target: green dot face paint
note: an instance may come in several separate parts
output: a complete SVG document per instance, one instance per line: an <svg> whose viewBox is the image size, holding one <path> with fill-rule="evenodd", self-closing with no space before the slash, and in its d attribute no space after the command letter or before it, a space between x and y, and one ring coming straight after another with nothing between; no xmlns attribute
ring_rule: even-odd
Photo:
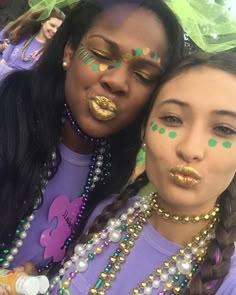
<svg viewBox="0 0 236 295"><path fill-rule="evenodd" d="M217 145L217 141L214 139L212 138L208 140L208 146L211 147L215 147Z"/></svg>
<svg viewBox="0 0 236 295"><path fill-rule="evenodd" d="M159 130L159 134L164 134L165 132L165 128L160 128Z"/></svg>
<svg viewBox="0 0 236 295"><path fill-rule="evenodd" d="M158 125L157 124L153 124L152 126L152 130L155 131L158 129Z"/></svg>
<svg viewBox="0 0 236 295"><path fill-rule="evenodd" d="M175 131L170 131L172 132L169 132L168 136L173 139L176 138L177 134Z"/></svg>
<svg viewBox="0 0 236 295"><path fill-rule="evenodd" d="M92 67L93 72L94 71L98 71L99 70L99 66L97 64L93 64Z"/></svg>
<svg viewBox="0 0 236 295"><path fill-rule="evenodd" d="M232 143L228 141L223 142L222 144L224 147L229 149L230 147L231 149Z"/></svg>

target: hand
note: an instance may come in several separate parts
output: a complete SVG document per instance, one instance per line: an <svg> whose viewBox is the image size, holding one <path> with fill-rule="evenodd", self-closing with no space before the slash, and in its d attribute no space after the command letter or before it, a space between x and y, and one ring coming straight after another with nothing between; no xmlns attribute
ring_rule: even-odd
<svg viewBox="0 0 236 295"><path fill-rule="evenodd" d="M4 51L9 45L8 43L4 41L4 42L0 44L0 53ZM1 295L1 294L0 293L0 295Z"/></svg>
<svg viewBox="0 0 236 295"><path fill-rule="evenodd" d="M35 266L32 262L28 261L26 262L22 265L14 268L14 270L21 272L24 272L30 275L36 275L38 274L37 270ZM1 295L1 292L0 294Z"/></svg>

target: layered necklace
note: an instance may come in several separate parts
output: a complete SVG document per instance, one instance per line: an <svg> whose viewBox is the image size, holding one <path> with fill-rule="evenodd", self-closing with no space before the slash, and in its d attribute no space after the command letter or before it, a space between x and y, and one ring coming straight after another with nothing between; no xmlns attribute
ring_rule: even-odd
<svg viewBox="0 0 236 295"><path fill-rule="evenodd" d="M116 273L120 271L135 243L148 219L153 211L160 213L160 207L157 202L158 197L156 193L152 193L147 197L143 197L139 200L134 202L133 206L128 208L126 212L121 214L120 218L113 218L108 221L107 225L101 232L94 234L92 238L88 240L83 244L79 244L75 247L73 256L69 260L64 263L62 267L52 281L47 295L51 294L51 291L58 285L57 295L62 295L69 294L70 284L77 274L85 272L89 266L89 262L95 259L97 255L100 255L106 247L113 243L119 244L115 250L97 279L96 283L89 291L89 295L105 295L108 289L112 288L112 283L116 277ZM207 227L189 243L188 243L166 261L135 288L132 291L131 295L152 294L156 294L160 295L169 294L181 294L190 281L194 273L198 272L199 264L203 261L210 240L214 238L214 225L218 218L219 206L217 206L208 214L195 219L205 220L209 221ZM165 210L162 214L169 214Z"/></svg>
<svg viewBox="0 0 236 295"><path fill-rule="evenodd" d="M43 46L37 50L33 51L28 57L26 57L26 53L35 38L35 36L30 36L24 43L20 53L20 58L21 56L22 61L26 62L30 62L34 60L39 58L43 52L44 48L44 46Z"/></svg>
<svg viewBox="0 0 236 295"><path fill-rule="evenodd" d="M80 195L83 201L82 205L78 214L71 233L64 243L64 247L67 248L74 237L77 229L82 217L85 210L89 195L89 193L93 191L97 182L101 182L105 183L107 177L109 177L111 165L110 156L111 156L109 151L110 147L105 138L94 138L90 137L86 134L78 127L71 114L67 106L65 104L66 114L68 119L71 125L76 131L80 137L95 144L94 151L92 157L92 162L89 168L88 176L83 191ZM31 227L31 223L34 219L36 211L38 206L39 198L37 197L36 199L33 213L27 217L21 220L19 225L16 230L15 235L9 247L3 247L0 251L0 267L6 268L10 268L11 264L18 253L20 249L23 245L24 240L27 236L27 230ZM43 194L48 183L48 179L52 172L46 169L40 177L41 181L40 185L41 193ZM43 267L38 269L39 273L50 268L56 262L52 259L47 265ZM56 168L57 162L57 158L55 150L52 154L52 166Z"/></svg>

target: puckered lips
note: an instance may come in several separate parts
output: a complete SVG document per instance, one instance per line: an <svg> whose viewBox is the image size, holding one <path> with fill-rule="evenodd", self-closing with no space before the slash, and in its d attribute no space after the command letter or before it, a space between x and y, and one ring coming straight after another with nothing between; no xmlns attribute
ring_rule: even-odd
<svg viewBox="0 0 236 295"><path fill-rule="evenodd" d="M89 97L89 108L93 116L98 120L103 121L107 121L112 119L116 117L117 113L117 107L115 103L110 99L104 96L96 95Z"/></svg>
<svg viewBox="0 0 236 295"><path fill-rule="evenodd" d="M197 170L190 166L178 165L178 166L171 168L169 171L172 181L179 186L186 188L190 188L199 183L201 179L201 176Z"/></svg>

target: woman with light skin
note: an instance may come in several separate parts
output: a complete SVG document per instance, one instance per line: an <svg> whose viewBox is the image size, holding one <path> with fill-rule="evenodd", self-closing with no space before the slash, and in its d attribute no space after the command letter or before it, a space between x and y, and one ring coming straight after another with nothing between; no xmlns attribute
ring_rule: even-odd
<svg viewBox="0 0 236 295"><path fill-rule="evenodd" d="M129 180L135 165L136 151L141 147L140 132L143 113L160 77L181 58L183 43L182 30L173 14L162 1L146 0L135 6L132 1L124 1L120 4L112 3L107 7L100 4L96 1L80 1L67 17L45 51L38 64L30 70L11 73L2 81L0 89L0 157L1 161L0 200L2 217L0 223L0 259L1 267L13 268L31 261L40 273L63 259L70 243L83 231L86 220L99 201L120 190Z"/></svg>
<svg viewBox="0 0 236 295"><path fill-rule="evenodd" d="M40 58L48 42L54 35L64 20L65 16L63 12L58 9L54 9L46 20L39 20L42 13L41 11L35 12L30 10L9 25L1 32L2 46L0 66L0 77L4 77L7 72L18 69L30 69Z"/></svg>
<svg viewBox="0 0 236 295"><path fill-rule="evenodd" d="M113 196L112 203L106 201L98 206L89 220L85 235L75 247L73 255L64 264L52 281L50 294L70 295L99 294L157 294L162 295L179 294L236 295L236 260L234 243L236 236L236 185L235 181L236 169L236 100L234 96L236 89L236 55L220 53L213 55L186 59L164 77L156 95L155 95L143 126L142 137L146 152L146 171L141 175L118 196ZM149 180L156 189L150 196L139 198L137 193Z"/></svg>

